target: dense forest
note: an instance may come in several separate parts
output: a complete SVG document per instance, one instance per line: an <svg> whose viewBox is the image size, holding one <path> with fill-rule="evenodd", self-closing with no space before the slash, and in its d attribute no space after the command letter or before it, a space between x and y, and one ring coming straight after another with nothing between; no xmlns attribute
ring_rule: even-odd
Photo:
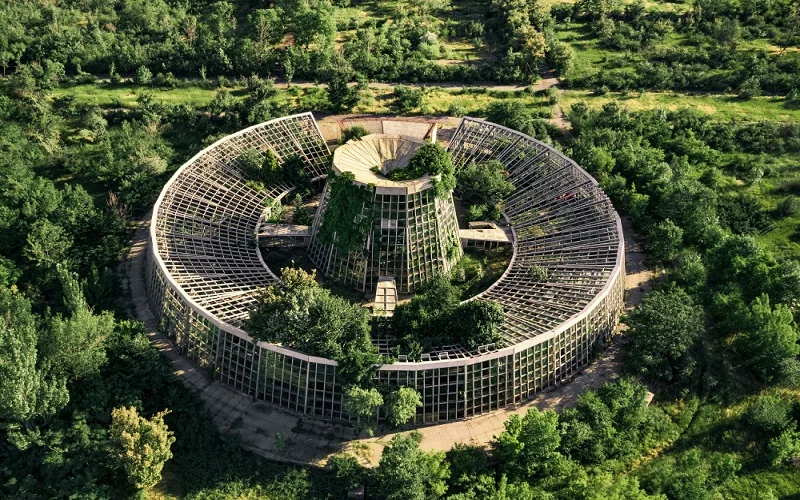
<svg viewBox="0 0 800 500"><path fill-rule="evenodd" d="M793 0L646 2L580 0L576 2L412 0L408 2L310 1L255 2L81 0L69 2L5 2L0 10L0 314L0 494L7 498L230 497L344 498L348 489L364 484L370 498L780 498L800 493L800 414L797 316L800 309L800 65L800 10ZM131 222L147 212L170 173L204 146L247 125L301 110L336 112L357 108L402 113L472 114L515 128L561 148L596 178L622 214L629 216L659 277L655 289L625 319L625 377L582 395L575 407L511 418L489 447L459 445L446 452L422 452L417 434L393 439L375 468L364 468L353 455L336 456L325 468L292 466L264 460L241 450L234 435L219 435L198 397L179 383L128 312L116 268L129 243ZM376 91L369 82L496 82L529 85L544 64L555 70L569 91L451 89L403 85ZM664 91L721 92L718 97L680 94L670 107L641 104ZM561 99L572 127L568 134L548 120ZM305 87L276 85L272 78L326 83ZM425 336L409 326L409 343ZM410 310L427 307L423 296ZM321 304L331 298L315 290Z"/></svg>

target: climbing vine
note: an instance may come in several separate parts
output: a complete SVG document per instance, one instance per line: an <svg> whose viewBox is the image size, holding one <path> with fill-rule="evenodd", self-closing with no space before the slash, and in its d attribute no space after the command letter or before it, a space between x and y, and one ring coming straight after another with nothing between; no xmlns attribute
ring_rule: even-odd
<svg viewBox="0 0 800 500"><path fill-rule="evenodd" d="M319 235L320 240L326 243L334 244L340 252L349 253L361 249L371 225L370 217L364 215L364 205L372 202L372 189L354 183L355 176L349 172L345 172L333 179L330 185L330 191Z"/></svg>

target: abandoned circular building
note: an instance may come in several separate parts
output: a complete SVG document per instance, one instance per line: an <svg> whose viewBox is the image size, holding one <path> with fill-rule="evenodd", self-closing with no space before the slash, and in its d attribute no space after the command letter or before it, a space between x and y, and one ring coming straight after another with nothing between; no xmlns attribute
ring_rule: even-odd
<svg viewBox="0 0 800 500"><path fill-rule="evenodd" d="M245 151L297 162L308 182L326 183L310 228L304 228L309 256L321 273L344 280L359 290L375 290L382 278L393 278L400 293L411 292L436 273L448 272L470 240L469 230L458 230L451 194L433 191L430 178L391 180L391 170L404 167L415 151L425 145L425 133L409 138L387 129L339 147L332 156L319 127L309 112L264 122L224 138L197 154L178 170L163 189L155 205L150 229L145 280L148 302L161 332L169 336L181 353L218 380L261 401L307 417L348 421L336 361L253 339L242 327L257 304L260 290L281 281L262 256L257 240L265 233L272 208L295 191L295 185L283 179L255 185L241 159ZM624 245L619 217L595 180L571 160L549 146L520 133L486 121L464 117L446 146L456 170L470 163L496 159L503 164L515 189L505 200L502 214L512 251L508 266L497 281L472 299L497 301L504 310L498 341L469 350L460 345L434 346L413 359L402 354L377 369L373 378L384 387L413 387L423 398L413 423L421 425L472 417L530 400L536 393L568 379L589 362L594 346L608 339L624 306ZM334 180L339 176L362 189L363 237L346 252L336 248L337 236L320 237Z"/></svg>

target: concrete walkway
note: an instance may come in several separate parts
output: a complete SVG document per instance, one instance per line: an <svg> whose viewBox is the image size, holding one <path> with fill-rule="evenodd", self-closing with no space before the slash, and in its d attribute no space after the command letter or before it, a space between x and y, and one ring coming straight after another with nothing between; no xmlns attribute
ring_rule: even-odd
<svg viewBox="0 0 800 500"><path fill-rule="evenodd" d="M239 435L242 447L270 459L303 464L323 465L330 455L346 450L356 453L365 464L376 464L383 448L394 433L386 432L371 438L354 439L353 428L344 425L301 418L265 404L257 402L217 381L212 381L179 353L167 338L156 331L157 326L145 299L144 276L144 259L150 218L150 213L137 223L129 252L118 269L129 298L128 302L131 316L143 322L150 340L169 363L175 376L198 394L204 402L220 432L234 432ZM423 436L422 449L448 450L457 443L487 444L504 429L503 424L511 413L524 414L529 408L558 409L574 404L580 394L590 388L595 388L619 376L621 365L621 347L618 339L593 363L569 381L552 390L541 394L527 404L467 420L447 423L418 429ZM628 221L623 221L623 229L625 234L627 270L626 285L629 308L638 303L649 286L650 274L644 266L643 254Z"/></svg>

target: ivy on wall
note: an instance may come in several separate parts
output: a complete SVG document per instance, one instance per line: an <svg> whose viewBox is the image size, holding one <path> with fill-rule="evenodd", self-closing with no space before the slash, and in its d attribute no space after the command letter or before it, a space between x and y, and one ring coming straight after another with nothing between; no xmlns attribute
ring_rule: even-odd
<svg viewBox="0 0 800 500"><path fill-rule="evenodd" d="M364 205L372 202L372 189L354 183L355 177L351 172L345 172L332 179L330 186L330 191L319 235L320 240L326 243L334 244L340 252L347 253L359 250L363 247L366 236L371 226L371 218L364 214Z"/></svg>

